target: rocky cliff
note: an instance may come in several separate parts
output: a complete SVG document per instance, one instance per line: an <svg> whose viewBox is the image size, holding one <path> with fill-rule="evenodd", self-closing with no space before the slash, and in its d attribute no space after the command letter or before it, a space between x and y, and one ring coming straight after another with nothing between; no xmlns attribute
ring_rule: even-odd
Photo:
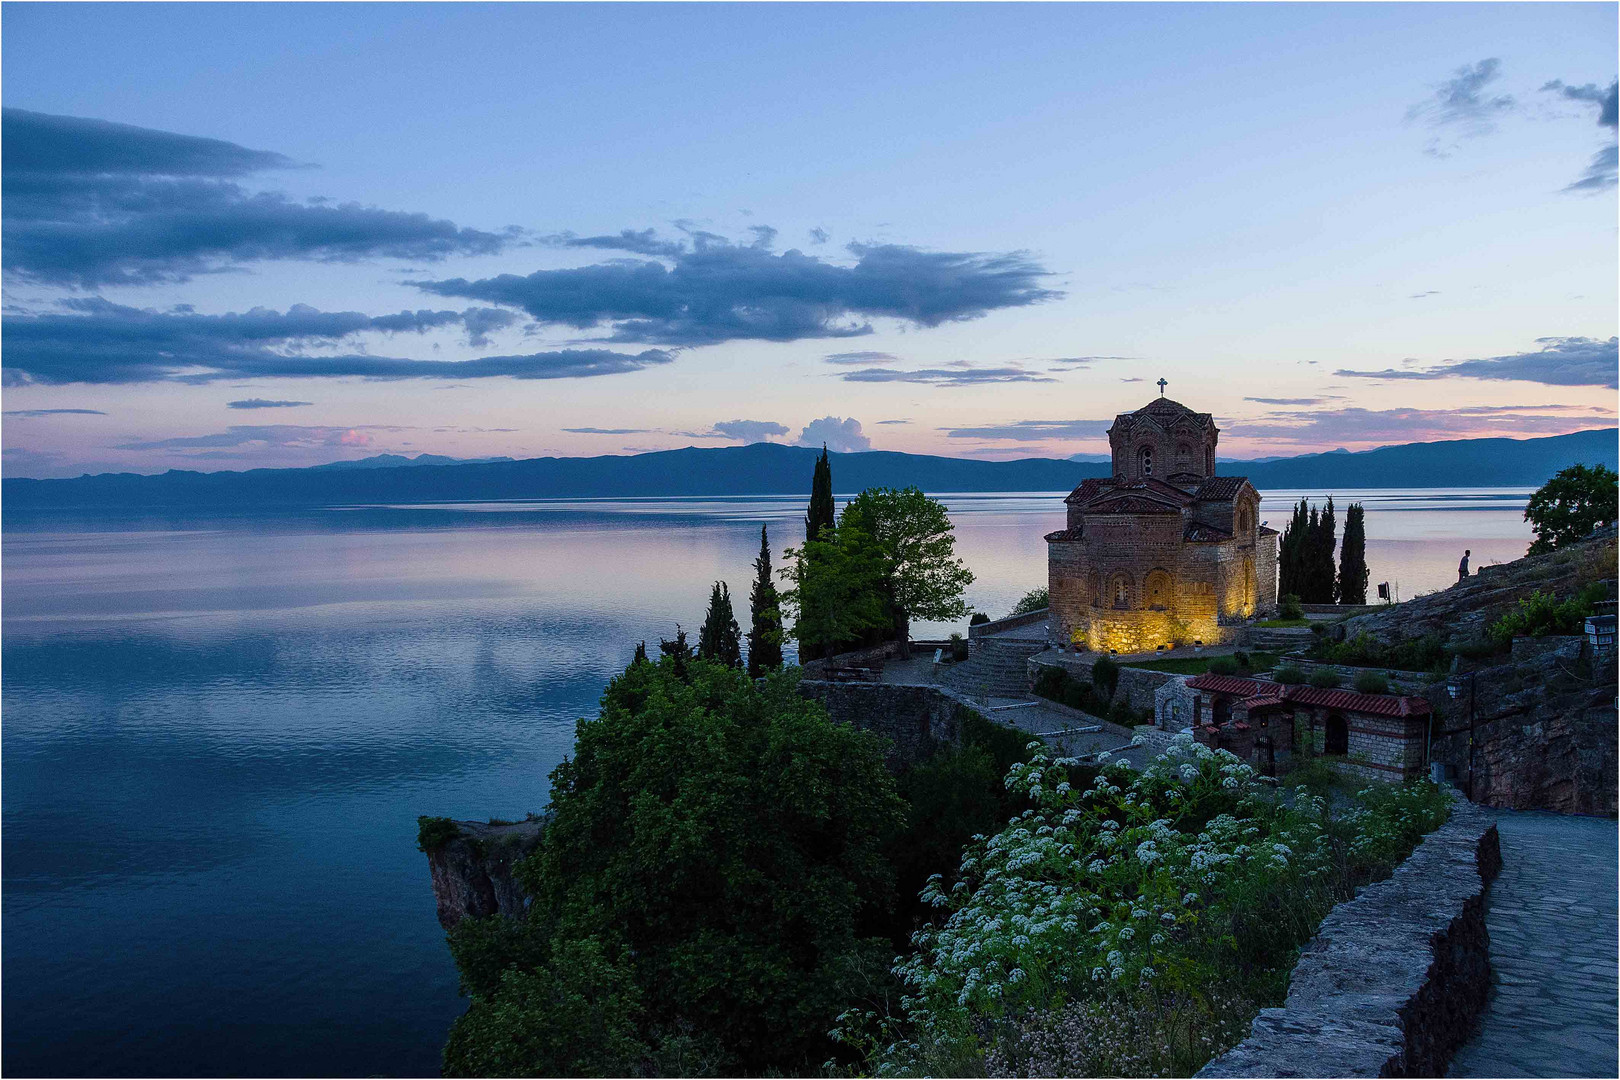
<svg viewBox="0 0 1620 1080"><path fill-rule="evenodd" d="M536 849L546 824L542 817L512 824L494 824L427 817L422 819L421 846L428 857L439 922L448 931L464 919L498 914L515 917L524 915L528 901L515 876L516 863Z"/></svg>
<svg viewBox="0 0 1620 1080"><path fill-rule="evenodd" d="M1498 654L1463 663L1454 677L1431 685L1424 694L1437 709L1431 759L1449 765L1460 787L1468 788L1472 728L1472 796L1476 802L1507 808L1613 815L1617 809L1616 667L1614 657L1594 657L1582 636L1517 640L1510 655ZM1617 541L1610 535L1512 563L1482 568L1479 574L1445 590L1349 619L1341 627L1345 637L1364 633L1386 643L1435 634L1454 645L1483 640L1489 626L1531 593L1542 589L1565 599L1593 582L1615 579ZM1451 695L1447 681L1456 685L1457 697Z"/></svg>

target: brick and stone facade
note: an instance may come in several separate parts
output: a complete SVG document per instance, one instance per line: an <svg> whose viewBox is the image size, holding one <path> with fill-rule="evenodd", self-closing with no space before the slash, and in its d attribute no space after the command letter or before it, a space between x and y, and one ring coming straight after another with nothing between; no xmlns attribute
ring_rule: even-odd
<svg viewBox="0 0 1620 1080"><path fill-rule="evenodd" d="M1202 675L1187 680L1186 686L1193 694L1193 725L1195 737L1206 745L1231 751L1268 775L1275 775L1295 759L1326 756L1341 760L1341 768L1373 780L1398 781L1423 776L1432 706L1422 697L1363 693L1216 675Z"/></svg>
<svg viewBox="0 0 1620 1080"><path fill-rule="evenodd" d="M1213 475L1218 430L1208 415L1162 397L1134 413L1120 414L1109 431L1115 476L1085 481L1067 497L1067 528L1047 535L1049 557L1050 633L1059 644L1079 644L1094 652L1140 653L1175 644L1213 644L1228 640L1245 619L1276 604L1276 531L1259 525L1259 494L1245 478Z"/></svg>

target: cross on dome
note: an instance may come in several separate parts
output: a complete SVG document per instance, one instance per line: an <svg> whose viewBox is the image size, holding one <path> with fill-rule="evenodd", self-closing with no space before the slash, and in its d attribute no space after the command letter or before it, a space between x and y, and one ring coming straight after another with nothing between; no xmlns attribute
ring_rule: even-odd
<svg viewBox="0 0 1620 1080"><path fill-rule="evenodd" d="M1167 380L1162 377L1157 381L1161 393L1161 397L1163 397L1165 392L1165 388L1167 385Z"/></svg>

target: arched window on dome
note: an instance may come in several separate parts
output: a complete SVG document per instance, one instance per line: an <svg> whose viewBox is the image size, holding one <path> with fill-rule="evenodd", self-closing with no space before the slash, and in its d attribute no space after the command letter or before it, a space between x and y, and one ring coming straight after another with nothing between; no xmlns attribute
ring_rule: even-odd
<svg viewBox="0 0 1620 1080"><path fill-rule="evenodd" d="M1153 448L1150 444L1140 447L1138 453L1139 475L1145 477L1153 475Z"/></svg>

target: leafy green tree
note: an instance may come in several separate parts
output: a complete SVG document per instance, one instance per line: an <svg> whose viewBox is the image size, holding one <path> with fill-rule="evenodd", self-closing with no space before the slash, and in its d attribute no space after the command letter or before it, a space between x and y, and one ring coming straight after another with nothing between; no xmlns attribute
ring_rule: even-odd
<svg viewBox="0 0 1620 1080"><path fill-rule="evenodd" d="M823 451L814 466L811 497L805 521L807 540L816 540L822 531L835 525L835 512L828 452L824 443Z"/></svg>
<svg viewBox="0 0 1620 1080"><path fill-rule="evenodd" d="M1614 524L1620 502L1620 476L1604 465L1589 466L1578 464L1562 470L1533 494L1524 512L1524 520L1531 522L1536 537L1526 554L1539 555L1584 538L1599 527Z"/></svg>
<svg viewBox="0 0 1620 1080"><path fill-rule="evenodd" d="M864 929L880 923L893 898L893 876L883 851L905 824L905 808L884 765L885 741L873 733L830 721L823 707L798 695L795 674L783 671L756 683L737 670L693 659L683 681L669 660L633 665L606 688L599 718L579 723L574 756L552 772L552 817L536 853L518 868L532 902L525 922L560 958L564 942L600 941L603 961L627 965L639 994L639 1014L627 996L580 994L603 1015L637 1015L639 1037L651 1045L664 1032L686 1030L729 1055L722 1076L812 1070L829 1055L826 1033L839 1013L860 998L864 979L886 976L892 946ZM502 983L492 997L525 1014L544 998L510 993ZM530 971L532 950L509 965ZM588 1072L593 1062L581 1062L571 1071Z"/></svg>
<svg viewBox="0 0 1620 1080"><path fill-rule="evenodd" d="M1341 546L1338 577L1339 589L1339 602L1343 604L1365 604L1369 572L1365 556L1365 534L1364 509L1361 503L1351 503L1347 509L1344 534Z"/></svg>
<svg viewBox="0 0 1620 1080"><path fill-rule="evenodd" d="M771 553L766 525L761 526L760 551L754 563L756 574L750 598L751 627L748 636L748 674L756 678L781 667L783 661L782 646L782 619L779 596L772 578Z"/></svg>
<svg viewBox="0 0 1620 1080"><path fill-rule="evenodd" d="M1049 587L1041 586L1026 593L1015 605L1006 617L1010 618L1044 609L1049 606Z"/></svg>
<svg viewBox="0 0 1620 1080"><path fill-rule="evenodd" d="M910 620L950 621L968 615L969 609L963 598L966 587L974 581L974 575L955 554L954 530L945 507L914 486L903 489L873 488L862 492L845 507L840 519L840 528L852 526L872 538L883 578L889 583L889 593L902 621L901 632Z"/></svg>
<svg viewBox="0 0 1620 1080"><path fill-rule="evenodd" d="M780 593L781 606L794 617L794 634L803 660L832 654L845 644L891 625L892 617L885 603L886 592L881 559L869 535L852 525L823 530L818 540L808 540L799 548L790 548L785 553L788 564L778 574L792 586Z"/></svg>
<svg viewBox="0 0 1620 1080"><path fill-rule="evenodd" d="M700 631L697 658L736 668L742 667L740 628L735 618L727 584L715 581L705 619Z"/></svg>

